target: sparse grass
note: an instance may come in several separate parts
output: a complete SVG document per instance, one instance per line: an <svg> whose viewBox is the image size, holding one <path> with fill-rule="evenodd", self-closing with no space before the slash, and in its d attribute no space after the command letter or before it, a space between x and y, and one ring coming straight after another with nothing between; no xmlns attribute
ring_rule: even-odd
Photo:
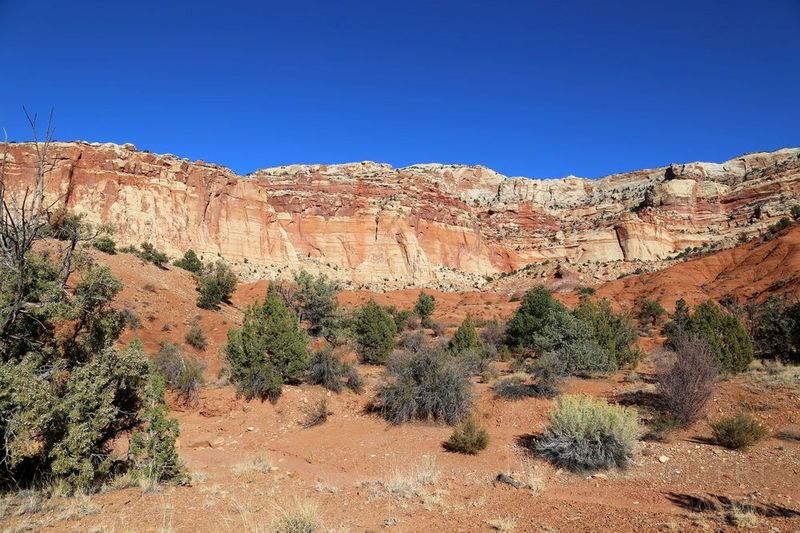
<svg viewBox="0 0 800 533"><path fill-rule="evenodd" d="M297 500L288 508L276 506L276 512L272 522L270 530L275 533L314 533L320 526L319 512L316 504L309 501Z"/></svg>
<svg viewBox="0 0 800 533"><path fill-rule="evenodd" d="M0 498L0 520L4 519L9 513L11 509L11 495L2 495Z"/></svg>
<svg viewBox="0 0 800 533"><path fill-rule="evenodd" d="M720 445L732 449L744 449L754 444L768 434L767 431L756 419L749 415L742 413L737 415L723 418L710 424L715 440Z"/></svg>
<svg viewBox="0 0 800 533"><path fill-rule="evenodd" d="M800 367L784 364L779 361L757 360L751 364L749 374L754 385L758 385L770 388L774 388L786 386L800 385Z"/></svg>
<svg viewBox="0 0 800 533"><path fill-rule="evenodd" d="M661 442L670 442L672 434L676 431L681 428L682 424L674 418L666 414L657 411L647 423L648 431L644 434L644 439Z"/></svg>
<svg viewBox="0 0 800 533"><path fill-rule="evenodd" d="M796 426L790 426L779 431L776 435L779 438L783 440L800 442L800 427Z"/></svg>
<svg viewBox="0 0 800 533"><path fill-rule="evenodd" d="M517 519L513 517L502 517L487 521L488 525L495 530L500 531L513 531L516 527L517 523Z"/></svg>
<svg viewBox="0 0 800 533"><path fill-rule="evenodd" d="M99 513L101 509L99 505L95 504L87 494L76 494L73 498L69 498L67 506L62 511L59 516L59 520L71 520Z"/></svg>
<svg viewBox="0 0 800 533"><path fill-rule="evenodd" d="M419 463L404 471L398 470L392 476L384 485L386 491L401 498L408 498L422 495L424 487L435 485L441 476L441 473L436 464L435 457L424 455Z"/></svg>
<svg viewBox="0 0 800 533"><path fill-rule="evenodd" d="M321 492L333 494L337 493L339 491L338 487L329 484L318 478L315 485L315 489L317 492Z"/></svg>
<svg viewBox="0 0 800 533"><path fill-rule="evenodd" d="M242 478L249 483L255 480L259 475L268 474L272 468L271 462L267 456L263 454L258 454L245 462L234 465L231 469L232 474L238 478Z"/></svg>
<svg viewBox="0 0 800 533"><path fill-rule="evenodd" d="M103 487L103 491L113 490L122 490L138 486L139 484L136 473L132 471L128 471L124 473L114 477Z"/></svg>
<svg viewBox="0 0 800 533"><path fill-rule="evenodd" d="M744 507L734 505L726 514L726 518L729 523L739 529L751 529L757 527L758 523L758 518L756 513L751 509Z"/></svg>

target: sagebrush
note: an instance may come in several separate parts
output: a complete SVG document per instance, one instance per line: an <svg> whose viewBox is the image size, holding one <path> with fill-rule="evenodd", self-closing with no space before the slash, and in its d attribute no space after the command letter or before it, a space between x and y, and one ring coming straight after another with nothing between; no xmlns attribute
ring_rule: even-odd
<svg viewBox="0 0 800 533"><path fill-rule="evenodd" d="M558 466L574 471L581 472L612 468L624 468L628 465L638 441L640 431L637 413L631 409L609 404L604 400L596 400L584 395L575 396L569 395L560 398L549 414L550 424L543 436L536 441L535 447L538 452Z"/></svg>

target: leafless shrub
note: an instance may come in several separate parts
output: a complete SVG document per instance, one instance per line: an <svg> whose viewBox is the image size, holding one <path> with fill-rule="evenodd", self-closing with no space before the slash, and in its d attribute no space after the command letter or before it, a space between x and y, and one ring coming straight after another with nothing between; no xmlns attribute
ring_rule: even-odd
<svg viewBox="0 0 800 533"><path fill-rule="evenodd" d="M674 351L663 351L656 359L656 370L661 407L664 412L685 426L689 425L698 419L714 391L719 371L708 343L704 340L679 332L674 343Z"/></svg>

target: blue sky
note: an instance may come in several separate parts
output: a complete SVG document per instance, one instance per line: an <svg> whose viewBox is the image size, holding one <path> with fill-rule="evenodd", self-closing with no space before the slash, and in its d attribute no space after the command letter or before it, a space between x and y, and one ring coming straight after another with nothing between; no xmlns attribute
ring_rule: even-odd
<svg viewBox="0 0 800 533"><path fill-rule="evenodd" d="M745 152L800 145L800 0L504 2L437 1L218 2L0 0L0 123L14 140L28 140L21 105L43 113L55 108L57 138L134 143L140 148L224 164L241 173L277 164L375 160L399 166L420 162L483 164L509 175L552 177L574 174L588 177L691 160L721 161Z"/></svg>

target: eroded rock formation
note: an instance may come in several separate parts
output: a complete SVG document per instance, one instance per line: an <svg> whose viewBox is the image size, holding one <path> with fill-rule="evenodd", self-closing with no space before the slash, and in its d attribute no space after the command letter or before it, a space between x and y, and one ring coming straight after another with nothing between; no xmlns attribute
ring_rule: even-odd
<svg viewBox="0 0 800 533"><path fill-rule="evenodd" d="M251 278L283 275L300 268L325 271L341 279L375 287L430 286L475 287L494 275L548 260L574 263L660 261L686 248L712 243L734 243L740 233L755 233L785 214L800 195L800 148L750 154L722 163L693 163L613 175L595 180L572 177L555 180L508 178L485 167L429 164L398 168L370 162L330 165L293 165L265 169L240 177L226 167L136 150L132 145L55 143L50 151L55 163L47 193L94 222L113 222L120 245L149 241L176 257L191 247L207 259L224 257ZM34 173L35 158L30 144L9 145L8 184L20 190Z"/></svg>

